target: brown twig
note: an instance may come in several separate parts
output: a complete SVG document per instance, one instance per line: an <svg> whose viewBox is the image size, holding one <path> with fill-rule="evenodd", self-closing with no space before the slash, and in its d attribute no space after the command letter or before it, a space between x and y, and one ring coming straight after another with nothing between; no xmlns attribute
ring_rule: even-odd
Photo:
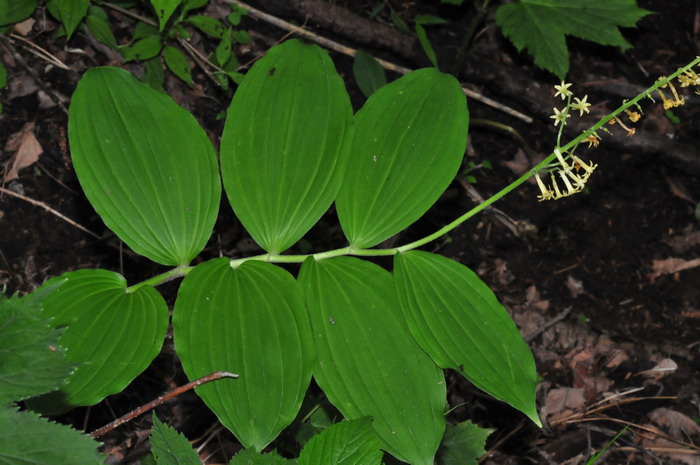
<svg viewBox="0 0 700 465"><path fill-rule="evenodd" d="M25 201L39 207L63 220L84 232L98 239L103 239L99 235L95 233L83 226L42 202L12 191L3 187L0 187L0 193L6 194Z"/></svg>
<svg viewBox="0 0 700 465"><path fill-rule="evenodd" d="M228 3L233 3L248 10L250 15L280 28L297 34L327 48L352 57L356 54L357 50L326 38L257 9L245 3L235 0L224 0ZM532 118L504 105L467 88L462 86L463 92L469 97L519 119L527 123L533 123ZM411 69L392 63L382 59L377 59L380 65L385 69L402 74L407 74L411 72Z"/></svg>
<svg viewBox="0 0 700 465"><path fill-rule="evenodd" d="M130 412L89 434L90 437L97 438L130 421L142 414L185 392L193 389L203 384L224 378L238 378L238 374L222 371L218 371L203 377L172 390L148 403Z"/></svg>

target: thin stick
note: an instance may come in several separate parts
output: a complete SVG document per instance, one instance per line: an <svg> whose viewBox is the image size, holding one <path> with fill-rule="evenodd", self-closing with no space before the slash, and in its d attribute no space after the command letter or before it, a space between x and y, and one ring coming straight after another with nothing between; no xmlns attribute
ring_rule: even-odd
<svg viewBox="0 0 700 465"><path fill-rule="evenodd" d="M12 191L3 187L0 187L0 192L20 199L39 207L63 220L84 232L96 238L101 240L102 237L83 226L42 202Z"/></svg>
<svg viewBox="0 0 700 465"><path fill-rule="evenodd" d="M37 45L31 41L17 34L11 33L9 36L11 40L16 40L21 42L27 46L27 50L31 53L44 60L60 68L66 70L71 70L68 66L59 59L41 47Z"/></svg>
<svg viewBox="0 0 700 465"><path fill-rule="evenodd" d="M195 388L203 384L223 378L238 378L238 374L222 371L218 371L203 377L172 390L150 402L149 402L89 434L93 439L99 437L144 413L185 392Z"/></svg>
<svg viewBox="0 0 700 465"><path fill-rule="evenodd" d="M297 34L325 47L346 55L354 57L358 50L343 45L339 43L318 35L301 27L292 24L248 5L237 0L224 0L228 3L233 3L248 10L251 15L259 19L274 25L280 28ZM462 87L463 91L467 96L519 119L527 123L532 123L533 119L526 115L469 89ZM402 74L407 74L411 72L411 69L392 63L382 59L377 59L380 65L385 69Z"/></svg>

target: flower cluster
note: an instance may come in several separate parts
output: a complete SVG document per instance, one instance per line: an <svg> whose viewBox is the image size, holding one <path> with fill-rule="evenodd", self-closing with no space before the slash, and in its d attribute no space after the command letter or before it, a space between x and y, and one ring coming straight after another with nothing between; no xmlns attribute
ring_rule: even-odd
<svg viewBox="0 0 700 465"><path fill-rule="evenodd" d="M568 88L573 84L562 81L560 85L554 85L556 92L554 97L561 96L562 100L568 100L564 109L560 110L556 108L553 108L554 114L550 118L554 119L555 128L561 122L562 126L566 125L566 119L570 117L569 111L570 109L579 111L581 117L585 113L589 113L591 104L587 102L588 95L584 95L583 100L575 96L573 105L570 101L573 94Z"/></svg>
<svg viewBox="0 0 700 465"><path fill-rule="evenodd" d="M597 164L590 164L586 163L574 154L570 154L571 164L566 161L559 148L555 148L554 152L557 158L558 163L554 171L550 172L551 184L551 188L544 183L539 174L534 175L541 192L538 198L539 201L550 200L556 200L563 197L569 196L582 191L588 179L597 166ZM558 182L557 175L563 184L566 189L560 189Z"/></svg>
<svg viewBox="0 0 700 465"><path fill-rule="evenodd" d="M689 69L684 71L678 78L681 87L686 87L693 86L700 87L700 77L693 69ZM696 90L695 93L700 95L700 90Z"/></svg>

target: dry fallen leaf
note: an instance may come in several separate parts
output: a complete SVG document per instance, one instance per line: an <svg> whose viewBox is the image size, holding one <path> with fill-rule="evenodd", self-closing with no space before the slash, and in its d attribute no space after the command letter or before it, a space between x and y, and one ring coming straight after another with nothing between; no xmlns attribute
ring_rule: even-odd
<svg viewBox="0 0 700 465"><path fill-rule="evenodd" d="M652 272L650 275L651 281L664 274L670 274L700 266L700 257L692 260L687 260L676 258L667 258L669 259L657 260L653 260L652 268Z"/></svg>
<svg viewBox="0 0 700 465"><path fill-rule="evenodd" d="M544 406L542 409L542 414L551 421L566 417L577 411L582 410L586 405L584 394L584 389L578 388L563 387L550 390L547 394Z"/></svg>
<svg viewBox="0 0 700 465"><path fill-rule="evenodd" d="M25 124L22 130L10 136L5 146L5 151L9 152L16 151L10 167L3 179L3 184L18 178L20 170L37 162L43 150L34 133L35 124L30 122Z"/></svg>
<svg viewBox="0 0 700 465"><path fill-rule="evenodd" d="M700 426L687 416L679 412L665 408L657 408L648 414L651 424L668 434L673 440L685 443L696 443L697 438L700 437ZM669 459L681 464L692 465L700 465L700 455L697 450L669 440L655 436L644 437L642 442L642 446L649 449L661 458ZM645 463L659 463L656 458L652 462L648 461Z"/></svg>
<svg viewBox="0 0 700 465"><path fill-rule="evenodd" d="M568 275L565 284L570 293L572 298L576 298L580 295L586 294L583 284L583 282L574 278L570 275Z"/></svg>
<svg viewBox="0 0 700 465"><path fill-rule="evenodd" d="M674 372L679 368L677 364L673 359L667 358L662 360L654 367L648 370L643 371L638 374L642 375L658 380L665 376Z"/></svg>

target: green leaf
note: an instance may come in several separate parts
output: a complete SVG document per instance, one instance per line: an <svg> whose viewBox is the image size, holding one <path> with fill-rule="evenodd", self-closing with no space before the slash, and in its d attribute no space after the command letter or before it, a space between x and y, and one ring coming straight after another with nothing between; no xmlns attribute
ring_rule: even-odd
<svg viewBox="0 0 700 465"><path fill-rule="evenodd" d="M185 1L185 5L184 7L185 11L189 11L195 9L200 8L206 5L209 1L210 0L187 0Z"/></svg>
<svg viewBox="0 0 700 465"><path fill-rule="evenodd" d="M235 41L239 43L244 45L249 43L250 42L250 38L249 33L245 30L237 29L232 31L232 36Z"/></svg>
<svg viewBox="0 0 700 465"><path fill-rule="evenodd" d="M157 28L149 24L138 21L134 27L133 35L132 37L132 41L136 41L150 36L159 36L159 32Z"/></svg>
<svg viewBox="0 0 700 465"><path fill-rule="evenodd" d="M440 0L442 4L443 3L457 5L461 5L464 1L465 0Z"/></svg>
<svg viewBox="0 0 700 465"><path fill-rule="evenodd" d="M164 82L164 74L163 65L160 56L157 56L145 61L144 60L145 70L141 80L155 90L162 91Z"/></svg>
<svg viewBox="0 0 700 465"><path fill-rule="evenodd" d="M166 95L137 80L127 72L118 68L102 67L89 70L80 81L71 101L69 120L69 140L75 169L86 196L108 227L136 252L164 265L186 265L201 251L211 234L218 211L221 189L215 152L207 136L192 115L180 107Z"/></svg>
<svg viewBox="0 0 700 465"><path fill-rule="evenodd" d="M468 112L465 97L456 79L433 68L428 68L413 72L381 88L370 97L355 117L355 135L347 174L336 201L337 212L344 232L353 247L365 248L374 246L409 226L427 211L448 186L458 171L466 146L468 119Z"/></svg>
<svg viewBox="0 0 700 465"><path fill-rule="evenodd" d="M565 34L606 45L618 46L624 49L631 47L621 34L618 27L634 27L637 21L650 12L636 6L636 0L522 0L502 5L496 13L496 21L504 33L519 51L526 49L533 57L536 65L550 71L561 79L565 78L569 65Z"/></svg>
<svg viewBox="0 0 700 465"><path fill-rule="evenodd" d="M232 49L232 45L231 30L227 29L223 35L221 40L217 46L215 50L215 54L216 60L219 65L225 65L231 56Z"/></svg>
<svg viewBox="0 0 700 465"><path fill-rule="evenodd" d="M41 299L34 299L30 296L19 299L17 297L7 298L0 293L0 409L6 404L46 393L58 389L65 381L74 369L74 365L67 361L64 349L58 343L60 332L50 326L48 321L41 313Z"/></svg>
<svg viewBox="0 0 700 465"><path fill-rule="evenodd" d="M287 249L303 236L329 208L339 189L346 169L352 132L352 108L343 83L326 51L314 45L306 45L298 40L290 40L272 48L250 70L232 100L221 142L221 164L224 186L235 213L254 239L268 252L277 254Z"/></svg>
<svg viewBox="0 0 700 465"><path fill-rule="evenodd" d="M74 31L86 15L88 10L89 0L49 0L47 6L52 15L56 17L61 22L65 29L68 39L70 39Z"/></svg>
<svg viewBox="0 0 700 465"><path fill-rule="evenodd" d="M541 425L535 405L535 395L537 375L532 354L510 316L489 288L468 268L446 257L420 251L412 251L395 255L394 266L399 299L411 332L420 345L440 367L456 369L483 391L523 412L537 424Z"/></svg>
<svg viewBox="0 0 700 465"><path fill-rule="evenodd" d="M122 54L124 55L124 63L135 60L147 60L158 55L163 47L163 43L161 37L158 35L152 35L136 41L132 46L122 47Z"/></svg>
<svg viewBox="0 0 700 465"><path fill-rule="evenodd" d="M66 348L67 359L78 367L59 390L29 401L32 408L48 414L60 413L76 406L96 404L106 396L120 392L139 374L146 368L159 352L168 326L168 308L161 295L152 287L143 287L134 292L126 293L126 282L120 274L104 270L82 270L66 273L47 282L44 286L61 285L44 300L43 316L50 318L52 327L64 330L59 340L60 345Z"/></svg>
<svg viewBox="0 0 700 465"><path fill-rule="evenodd" d="M181 284L174 310L173 323L175 348L187 375L192 380L219 370L240 374L240 378L220 380L197 388L197 393L246 448L261 450L275 438L296 416L310 381L313 358L313 347L308 320L299 286L288 272L272 264L256 261L245 262L237 269L232 269L227 258L219 258L200 264L189 273Z"/></svg>
<svg viewBox="0 0 700 465"><path fill-rule="evenodd" d="M288 460L280 456L274 451L266 454L262 454L251 449L247 449L241 451L233 457L229 463L229 465L290 465L294 463L294 461Z"/></svg>
<svg viewBox="0 0 700 465"><path fill-rule="evenodd" d="M85 17L85 22L91 34L100 42L116 50L118 47L117 41L112 31L112 27L105 15L103 15L92 13L93 9L105 12L98 7L90 7L90 13Z"/></svg>
<svg viewBox="0 0 700 465"><path fill-rule="evenodd" d="M103 463L104 458L97 450L100 444L87 436L67 426L51 422L32 412L26 411L19 412L13 407L0 408L0 429L2 436L0 443L0 464L5 465L32 464L45 465L97 465Z"/></svg>
<svg viewBox="0 0 700 465"><path fill-rule="evenodd" d="M298 465L380 465L382 461L381 445L373 429L369 418L362 418L357 420L345 421L334 425L324 431L310 440L300 454Z"/></svg>
<svg viewBox="0 0 700 465"><path fill-rule="evenodd" d="M189 85L192 86L193 82L191 71L187 58L180 50L168 44L163 51L163 55L166 64L171 71L177 76Z"/></svg>
<svg viewBox="0 0 700 465"><path fill-rule="evenodd" d="M448 23L448 21L442 18L436 16L423 14L419 14L414 19L415 23L421 25L440 25Z"/></svg>
<svg viewBox="0 0 700 465"><path fill-rule="evenodd" d="M234 26L238 26L240 23L243 16L247 15L248 11L247 9L231 3L232 14L231 12L227 17L228 21Z"/></svg>
<svg viewBox="0 0 700 465"><path fill-rule="evenodd" d="M202 463L198 455L189 442L186 437L168 425L160 421L156 416L154 411L152 415L153 428L150 440L152 453L155 458L157 465L201 465Z"/></svg>
<svg viewBox="0 0 700 465"><path fill-rule="evenodd" d="M182 0L149 0L153 7L159 20L159 30L162 31L167 23L172 14L180 4Z"/></svg>
<svg viewBox="0 0 700 465"><path fill-rule="evenodd" d="M7 70L3 63L1 61L0 63L0 89L2 89L6 86L7 82Z"/></svg>
<svg viewBox="0 0 700 465"><path fill-rule="evenodd" d="M493 429L481 428L469 421L466 421L454 426L448 425L443 439L438 450L437 461L440 465L478 465L478 459L486 453L485 446L487 437L495 430Z"/></svg>
<svg viewBox="0 0 700 465"><path fill-rule="evenodd" d="M353 64L353 73L356 83L363 94L368 97L387 83L384 70L377 60L370 54L361 50L357 50Z"/></svg>
<svg viewBox="0 0 700 465"><path fill-rule="evenodd" d="M369 416L373 418L373 426L385 449L401 460L417 465L431 465L445 427L444 412L446 390L443 373L417 344L406 326L398 301L392 275L377 265L352 257L342 257L316 261L310 257L302 266L299 279L304 289L316 345L317 361L314 370L314 377L329 399L348 420Z"/></svg>
<svg viewBox="0 0 700 465"><path fill-rule="evenodd" d="M438 67L437 56L435 52L424 28L420 24L416 23L415 28L418 39L421 46L423 50L433 66L437 68Z"/></svg>
<svg viewBox="0 0 700 465"><path fill-rule="evenodd" d="M200 15L196 15L187 18L186 22L194 26L207 35L213 38L221 39L223 34L226 29L222 23L218 19L208 16Z"/></svg>
<svg viewBox="0 0 700 465"><path fill-rule="evenodd" d="M37 0L5 0L0 3L0 25L5 25L17 23L31 16L36 8L37 4Z"/></svg>
<svg viewBox="0 0 700 465"><path fill-rule="evenodd" d="M410 29L405 22L392 8L391 10L390 17L392 22L397 29L405 34L412 35L412 33Z"/></svg>

